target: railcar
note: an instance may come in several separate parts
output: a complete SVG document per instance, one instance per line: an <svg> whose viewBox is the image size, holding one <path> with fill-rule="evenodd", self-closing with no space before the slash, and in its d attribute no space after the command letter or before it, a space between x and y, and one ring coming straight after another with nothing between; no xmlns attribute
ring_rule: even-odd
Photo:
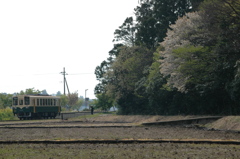
<svg viewBox="0 0 240 159"><path fill-rule="evenodd" d="M13 100L12 106L13 114L18 116L17 117L21 120L30 119L37 119L42 118L46 119L51 118L55 118L61 111L60 101L60 97L53 96L47 95L43 95L37 94L39 95L20 95L14 96L12 102Z"/></svg>

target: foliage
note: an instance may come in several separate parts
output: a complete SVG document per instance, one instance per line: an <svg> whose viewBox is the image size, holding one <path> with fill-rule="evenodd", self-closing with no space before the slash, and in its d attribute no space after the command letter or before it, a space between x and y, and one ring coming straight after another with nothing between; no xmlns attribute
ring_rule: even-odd
<svg viewBox="0 0 240 159"><path fill-rule="evenodd" d="M78 98L78 93L77 92L73 92L75 93L68 94L68 103L70 107L77 106ZM79 107L80 107L80 106L79 105Z"/></svg>
<svg viewBox="0 0 240 159"><path fill-rule="evenodd" d="M62 95L60 91L59 90L56 94L56 96L61 96Z"/></svg>
<svg viewBox="0 0 240 159"><path fill-rule="evenodd" d="M185 61L182 63L178 63L179 67L175 70L181 75L177 78L179 79L175 78L177 80L184 81L183 83L179 85L174 84L179 90L183 90L187 91L189 89L194 89L192 88L187 88L187 86L192 85L197 85L195 86L199 88L202 85L206 85L214 80L213 77L211 79L211 75L215 70L214 71L214 67L216 63L217 62L212 59L216 59L216 55L214 55L210 49L206 47L199 46L195 47L190 45L189 46L181 47L172 51L173 55L177 58L182 59L179 61ZM177 60L176 63L178 62Z"/></svg>
<svg viewBox="0 0 240 159"><path fill-rule="evenodd" d="M46 90L47 89L45 89L41 91L41 94L43 94L47 95L48 94Z"/></svg>
<svg viewBox="0 0 240 159"><path fill-rule="evenodd" d="M11 110L8 106L8 108L2 109L0 109L0 121L5 120L13 120L15 118L13 114L12 109Z"/></svg>
<svg viewBox="0 0 240 159"><path fill-rule="evenodd" d="M97 66L95 70L95 74L97 79L99 82L95 88L95 94L104 93L106 92L106 89L105 88L108 82L109 82L107 78L105 78L105 74L107 73L110 68L110 67L113 62L115 57L117 57L122 48L123 45L121 44L115 44L113 49L109 51L109 53L110 57L106 60L108 61L104 60L100 65L101 66Z"/></svg>
<svg viewBox="0 0 240 159"><path fill-rule="evenodd" d="M60 98L62 108L63 107L65 107L69 102L69 98L65 95L61 95Z"/></svg>
<svg viewBox="0 0 240 159"><path fill-rule="evenodd" d="M11 94L7 94L1 93L0 96L0 109L4 109L11 106L12 104L12 95Z"/></svg>
<svg viewBox="0 0 240 159"><path fill-rule="evenodd" d="M180 64L184 63L187 59L185 58L193 58L191 52L195 52L193 49L196 44L196 49L201 45L207 44L211 45L212 41L206 29L202 29L204 28L204 24L200 15L196 12L194 13L189 13L185 16L177 20L175 25L171 26L172 30L169 30L166 37L164 42L161 43L161 47L164 47L159 52L162 59L160 60L161 64L160 70L164 77L169 76L168 82L179 90L184 92L186 88L185 89L186 81L187 77L180 72L179 71ZM200 60L204 60L195 56L195 61ZM184 54L178 53L177 49L182 52L186 52ZM175 54L174 51L172 51L175 50Z"/></svg>
<svg viewBox="0 0 240 159"><path fill-rule="evenodd" d="M239 58L239 52L237 48L240 43L237 34L239 26L236 22L240 19L235 15L234 10L236 11L239 5L239 4L232 1L228 1L222 0L218 1L212 0L204 2L201 6L202 10L198 13L190 13L186 16L178 19L175 25L171 26L173 29L168 31L167 37L161 45L165 49L159 53L162 55L161 66L161 71L168 79L168 83L171 84L179 90L183 92L190 92L195 95L194 99L202 104L199 108L195 108L197 111L200 107L205 109L205 113L230 113L230 114L239 112L239 106L235 105L240 102L234 102L234 100L238 94L237 86L238 81L235 74L237 66L236 64ZM207 104L208 108L203 107Z"/></svg>
<svg viewBox="0 0 240 159"><path fill-rule="evenodd" d="M68 95L69 96L63 95L61 95L60 98L61 102L61 106L66 108L68 110L79 110L79 109L82 105L84 103L84 99L78 98L78 94L79 93L75 92Z"/></svg>
<svg viewBox="0 0 240 159"><path fill-rule="evenodd" d="M167 29L169 29L169 25L174 24L178 17L185 15L185 13L190 11L194 9L192 5L190 0L141 0L141 5L135 8L135 11L137 23L137 29L136 38L137 44L143 45L147 47L148 48L155 48L166 36ZM198 7L196 2L194 7ZM203 0L198 0L198 2L202 1Z"/></svg>
<svg viewBox="0 0 240 159"><path fill-rule="evenodd" d="M156 104L161 94L157 95L151 92L153 87L154 90L165 90L162 92L168 92L164 89L159 89L163 86L166 86L166 79L157 71L157 67L159 67L159 63L155 60L153 66L153 53L159 42L163 41L170 24L174 24L175 20L180 16L183 16L187 12L193 9L190 1L171 1L163 0L159 1L153 0L143 0L138 7L135 8L136 21L134 24L132 17L127 18L121 26L115 32L115 41L121 42L120 44L116 44L113 49L109 52L109 56L108 61L104 61L96 68L95 73L99 83L95 88L95 94L104 94L110 99L116 102L119 106L119 112L125 114L142 114L144 113L153 114L152 110L156 113L162 110L157 108L160 105ZM195 7L199 3L195 3ZM150 70L154 68L154 72ZM159 80L163 82L158 83ZM158 77L161 77L158 81ZM152 81L156 79L157 81Z"/></svg>
<svg viewBox="0 0 240 159"><path fill-rule="evenodd" d="M31 95L35 94L39 94L42 92L38 90L35 90L35 88L29 88L24 91L22 89L19 94L22 95L26 95L27 94Z"/></svg>
<svg viewBox="0 0 240 159"><path fill-rule="evenodd" d="M120 42L109 53L110 57L99 66L96 69L95 73L99 82L95 89L95 94L103 94L109 97L105 100L111 100L117 103L119 109L119 113L126 114L230 114L236 114L240 113L240 103L238 99L240 98L240 52L239 54L240 42L239 38L240 32L240 0L183 0L140 0L140 6L135 7L136 22L131 18L127 18L122 25L115 32L115 41ZM196 12L187 13L194 10ZM130 31L134 28L134 32Z"/></svg>
<svg viewBox="0 0 240 159"><path fill-rule="evenodd" d="M152 52L147 49L142 47L138 47L137 46L133 47L123 47L119 54L116 58L114 62L111 66L109 71L105 74L105 78L109 79L109 82L107 86L107 92L108 94L112 94L114 95L116 100L120 98L124 93L125 92L132 92L133 94L135 87L135 83L143 76L143 72L146 67L152 63Z"/></svg>
<svg viewBox="0 0 240 159"><path fill-rule="evenodd" d="M124 45L129 46L133 46L135 45L136 37L135 32L136 34L136 26L134 24L133 17L130 17L126 18L124 22L119 28L120 29L116 29L114 33L115 36L113 42L117 41L118 42L122 42Z"/></svg>
<svg viewBox="0 0 240 159"><path fill-rule="evenodd" d="M82 105L83 105L84 101L84 99L80 98L79 97L76 103L73 107L73 109L79 110Z"/></svg>
<svg viewBox="0 0 240 159"><path fill-rule="evenodd" d="M113 106L114 102L111 98L109 98L107 94L103 93L104 94L98 94L96 95L98 99L97 101L96 99L94 103L91 103L95 105L94 107L97 109L100 109L106 111L108 110Z"/></svg>

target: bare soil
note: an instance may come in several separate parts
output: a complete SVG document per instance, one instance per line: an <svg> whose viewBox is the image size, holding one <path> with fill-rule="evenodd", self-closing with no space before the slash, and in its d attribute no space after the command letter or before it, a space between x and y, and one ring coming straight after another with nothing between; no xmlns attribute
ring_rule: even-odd
<svg viewBox="0 0 240 159"><path fill-rule="evenodd" d="M206 127L215 128L213 129L228 130L233 130L240 131L240 116L227 116L225 117L224 117L214 122L207 124Z"/></svg>
<svg viewBox="0 0 240 159"><path fill-rule="evenodd" d="M0 140L36 140L49 139L47 140L62 139L64 140L69 139L203 139L240 140L240 133L235 133L231 131L224 131L227 130L240 130L240 116L230 116L224 117L211 123L204 125L209 129L199 129L194 127L178 126L141 126L141 123L161 121L166 121L187 119L196 118L196 116L142 116L138 115L132 116L104 115L106 114L94 117L81 117L80 119L76 118L67 120L48 120L30 121L8 122L0 122ZM208 131L210 130L223 130L221 131Z"/></svg>
<svg viewBox="0 0 240 159"><path fill-rule="evenodd" d="M44 159L42 158L49 159L131 159L195 159L239 159L240 155L240 145L220 145L198 144L181 144L163 143L155 144L64 144L60 145L46 144L28 144L18 145L14 144L8 145L0 145L0 158L5 159Z"/></svg>
<svg viewBox="0 0 240 159"><path fill-rule="evenodd" d="M154 122L168 121L181 120L188 119L208 117L206 116L189 116L191 115L185 116L152 116L136 115L132 116L116 115L118 116L110 115L104 115L96 117L87 119L86 118L87 121L92 122L97 121L101 121L106 122L104 121L113 122L117 122L121 123L122 122L139 124L143 123ZM224 130L233 130L240 131L240 116L225 116L220 119L202 126L210 128Z"/></svg>
<svg viewBox="0 0 240 159"><path fill-rule="evenodd" d="M193 118L197 116L128 116L106 115L103 115L91 118L87 117L64 120L29 121L11 122L0 122L0 140L8 141L23 140L60 140L83 139L167 139L200 139L233 140L240 140L240 133L236 133L231 131L212 131L211 128L225 130L240 130L240 116L232 116L224 117L216 121L206 125L209 129L188 128L184 126L140 126L141 123L161 121L179 120ZM19 145L15 144L7 145L0 145L0 158L33 158L31 157L38 158L101 158L151 158L240 158L240 145L196 144L181 144L163 143L155 144L150 144L68 144L56 145L50 144L46 145L42 144L25 144ZM42 125L45 128L37 128ZM83 126L77 128L73 126ZM60 128L56 126L63 126Z"/></svg>

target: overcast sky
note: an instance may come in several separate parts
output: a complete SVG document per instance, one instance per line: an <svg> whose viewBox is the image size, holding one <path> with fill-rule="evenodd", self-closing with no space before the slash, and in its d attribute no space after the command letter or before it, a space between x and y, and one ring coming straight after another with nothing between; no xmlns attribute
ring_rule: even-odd
<svg viewBox="0 0 240 159"><path fill-rule="evenodd" d="M9 93L19 92L28 88L34 88L40 90L46 89L49 94L53 94L60 90L63 94L63 77L60 73L65 68L68 75L66 77L70 92L78 91L79 95L85 96L85 90L88 89L87 93L87 97L94 98L94 86L98 83L94 73L95 69L101 62L109 57L108 53L113 47L112 41L114 32L124 21L128 17L133 15L134 9L138 4L138 0L46 0L0 0L0 53L1 57L0 66L0 93L4 92Z"/></svg>

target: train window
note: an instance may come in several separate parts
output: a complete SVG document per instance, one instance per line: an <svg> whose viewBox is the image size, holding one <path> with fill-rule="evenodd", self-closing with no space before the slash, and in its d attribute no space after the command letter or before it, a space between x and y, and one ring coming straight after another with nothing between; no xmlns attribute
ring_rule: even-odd
<svg viewBox="0 0 240 159"><path fill-rule="evenodd" d="M53 103L52 99L50 99L50 100L50 104L52 107Z"/></svg>
<svg viewBox="0 0 240 159"><path fill-rule="evenodd" d="M37 105L39 106L40 105L39 100L38 98L37 100Z"/></svg>
<svg viewBox="0 0 240 159"><path fill-rule="evenodd" d="M53 103L54 101L53 105L55 106L56 104L56 99L53 99Z"/></svg>
<svg viewBox="0 0 240 159"><path fill-rule="evenodd" d="M42 107L43 103L43 99L40 99L40 104Z"/></svg>
<svg viewBox="0 0 240 159"><path fill-rule="evenodd" d="M25 105L29 105L30 103L30 98L28 97L24 97L24 99Z"/></svg>
<svg viewBox="0 0 240 159"><path fill-rule="evenodd" d="M18 105L18 97L13 97L13 105Z"/></svg>
<svg viewBox="0 0 240 159"><path fill-rule="evenodd" d="M46 99L48 100L48 105L50 105L50 99Z"/></svg>
<svg viewBox="0 0 240 159"><path fill-rule="evenodd" d="M23 100L19 100L19 105L23 105Z"/></svg>

